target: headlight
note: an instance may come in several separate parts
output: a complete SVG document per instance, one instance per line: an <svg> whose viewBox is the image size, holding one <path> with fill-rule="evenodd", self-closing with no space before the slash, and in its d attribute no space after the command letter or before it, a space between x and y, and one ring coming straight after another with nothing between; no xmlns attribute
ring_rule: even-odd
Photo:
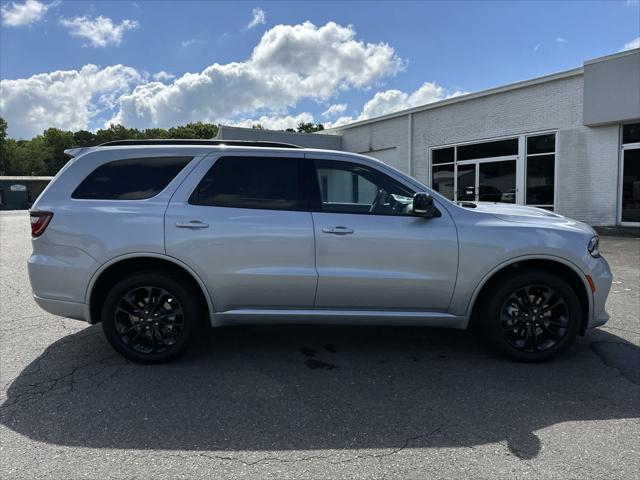
<svg viewBox="0 0 640 480"><path fill-rule="evenodd" d="M599 247L599 237L596 235L591 238L588 244L587 249L590 254L594 257L598 257L600 256Z"/></svg>

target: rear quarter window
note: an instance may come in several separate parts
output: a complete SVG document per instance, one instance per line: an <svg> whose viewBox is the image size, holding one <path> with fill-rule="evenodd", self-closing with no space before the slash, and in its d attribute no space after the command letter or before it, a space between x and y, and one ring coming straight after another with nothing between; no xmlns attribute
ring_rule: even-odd
<svg viewBox="0 0 640 480"><path fill-rule="evenodd" d="M150 157L146 158L125 159L113 161L102 165L91 172L72 193L72 199L137 200L147 199L155 196L163 190L189 162L194 157Z"/></svg>

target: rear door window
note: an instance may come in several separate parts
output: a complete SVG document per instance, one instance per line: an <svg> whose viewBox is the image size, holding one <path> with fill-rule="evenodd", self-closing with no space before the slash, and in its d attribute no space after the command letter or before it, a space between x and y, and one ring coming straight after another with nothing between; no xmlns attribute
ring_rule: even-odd
<svg viewBox="0 0 640 480"><path fill-rule="evenodd" d="M162 191L194 157L155 157L118 160L101 165L88 175L72 194L73 199L136 200L148 199L155 196Z"/></svg>
<svg viewBox="0 0 640 480"><path fill-rule="evenodd" d="M305 209L305 202L303 196L305 179L299 165L299 159L295 158L269 157L223 157L218 159L203 178L191 196L189 203L199 205L238 208L264 209L275 210L300 210Z"/></svg>

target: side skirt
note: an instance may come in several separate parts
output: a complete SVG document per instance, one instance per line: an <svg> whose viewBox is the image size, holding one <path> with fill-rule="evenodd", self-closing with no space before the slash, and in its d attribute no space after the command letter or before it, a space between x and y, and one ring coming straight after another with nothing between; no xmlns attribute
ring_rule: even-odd
<svg viewBox="0 0 640 480"><path fill-rule="evenodd" d="M336 310L314 309L247 309L230 310L223 312L216 312L214 326L223 325L246 324L334 324L357 325L385 325L422 326L466 329L470 318L466 316L460 316L439 312L405 311Z"/></svg>

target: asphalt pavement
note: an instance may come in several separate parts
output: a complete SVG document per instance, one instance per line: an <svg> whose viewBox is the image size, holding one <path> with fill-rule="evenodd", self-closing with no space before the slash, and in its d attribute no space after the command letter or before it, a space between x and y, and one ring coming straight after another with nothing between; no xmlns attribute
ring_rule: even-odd
<svg viewBox="0 0 640 480"><path fill-rule="evenodd" d="M205 334L185 357L169 365L143 366L127 362L109 347L99 327L46 314L32 300L25 266L30 250L28 215L20 213L0 213L0 478L110 479L177 478L613 478L640 479L640 239L603 237L600 249L611 264L615 278L608 304L610 323L579 338L574 348L553 362L530 365L511 362L493 354L467 332L423 328L306 326L224 328Z"/></svg>

